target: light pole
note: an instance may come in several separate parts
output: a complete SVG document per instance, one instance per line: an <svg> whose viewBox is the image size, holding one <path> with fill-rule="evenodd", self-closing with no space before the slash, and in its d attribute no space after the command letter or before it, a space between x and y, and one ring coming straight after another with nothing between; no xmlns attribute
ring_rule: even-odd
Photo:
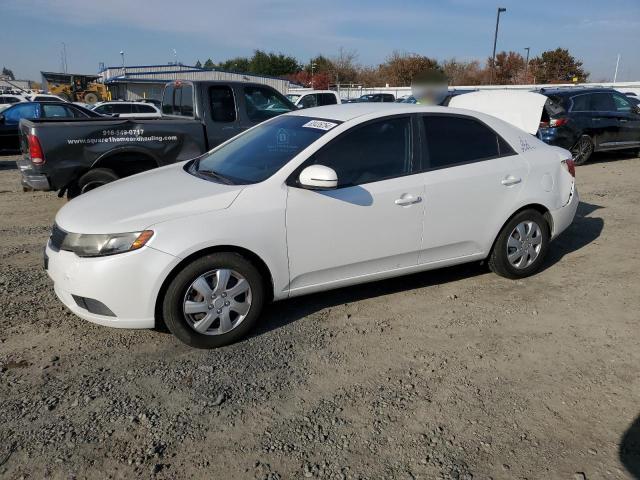
<svg viewBox="0 0 640 480"><path fill-rule="evenodd" d="M497 10L497 15L495 31L493 49L492 60L491 79L491 83L493 83L494 74L495 70L495 61L496 53L497 39L499 26L500 14L506 12L506 8L500 7Z"/></svg>
<svg viewBox="0 0 640 480"><path fill-rule="evenodd" d="M121 49L120 53L122 60L123 76L126 76L125 57L125 52L122 50Z"/></svg>
<svg viewBox="0 0 640 480"><path fill-rule="evenodd" d="M526 53L525 72L525 81L528 82L528 68L530 52L530 47L525 47Z"/></svg>
<svg viewBox="0 0 640 480"><path fill-rule="evenodd" d="M316 66L317 66L315 62L312 61L311 64L311 87L313 90L314 86L314 70Z"/></svg>

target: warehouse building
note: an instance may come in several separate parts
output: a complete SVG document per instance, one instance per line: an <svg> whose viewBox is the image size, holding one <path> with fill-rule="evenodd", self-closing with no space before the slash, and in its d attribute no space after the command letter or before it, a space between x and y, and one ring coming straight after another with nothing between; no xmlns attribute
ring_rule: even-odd
<svg viewBox="0 0 640 480"><path fill-rule="evenodd" d="M196 67L179 64L171 64L167 65L154 65L134 66L106 67L99 72L102 82L109 88L112 98L126 100L136 100L147 98L160 100L164 85L168 82L176 80L209 80L253 82L268 85L285 94L289 88L290 81L280 78L219 70L208 70Z"/></svg>

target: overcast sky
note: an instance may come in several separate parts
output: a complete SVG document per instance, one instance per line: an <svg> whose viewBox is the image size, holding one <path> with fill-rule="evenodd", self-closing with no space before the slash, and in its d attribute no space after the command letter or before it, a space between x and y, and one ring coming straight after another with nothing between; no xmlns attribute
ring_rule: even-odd
<svg viewBox="0 0 640 480"><path fill-rule="evenodd" d="M40 71L60 71L62 42L66 42L69 71L95 74L101 61L108 65L121 65L119 51L124 50L127 65L164 64L174 60L173 49L177 51L177 60L187 65L210 57L216 62L238 55L248 56L256 49L287 53L304 62L316 54L335 55L341 47L359 52L359 63L373 65L381 62L394 50L417 53L437 58L484 59L491 54L497 2L485 0L326 0L322 1L288 0L107 0L0 0L0 64L12 69L18 78L40 80ZM502 0L500 4L508 9L501 17L498 50L513 50L524 53L524 47L531 47L532 57L544 50L565 47L583 61L594 82L613 78L617 54L622 54L618 80L640 80L640 0Z"/></svg>

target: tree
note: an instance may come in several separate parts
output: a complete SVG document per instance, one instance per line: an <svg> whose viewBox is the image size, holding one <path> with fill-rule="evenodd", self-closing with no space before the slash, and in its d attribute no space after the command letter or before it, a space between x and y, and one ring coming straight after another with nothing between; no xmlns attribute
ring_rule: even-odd
<svg viewBox="0 0 640 480"><path fill-rule="evenodd" d="M530 63L529 67L535 79L535 83L573 83L574 76L578 82L586 82L590 74L583 69L583 63L572 56L567 49L557 48L558 49L543 52L540 56L533 58Z"/></svg>
<svg viewBox="0 0 640 480"><path fill-rule="evenodd" d="M496 55L495 64L495 70L493 79L496 84L503 85L521 83L519 80L523 78L525 67L525 59L521 54L512 51L508 52L502 51ZM492 64L492 59L488 59L488 67L491 68Z"/></svg>
<svg viewBox="0 0 640 480"><path fill-rule="evenodd" d="M471 62L458 61L454 58L449 60L445 60L442 65L443 70L449 81L449 85L455 86L456 85L471 86L486 83L488 76L488 71L482 68L479 61L469 61Z"/></svg>
<svg viewBox="0 0 640 480"><path fill-rule="evenodd" d="M3 66L2 72L2 76L6 77L10 80L15 80L15 77L13 71Z"/></svg>
<svg viewBox="0 0 640 480"><path fill-rule="evenodd" d="M253 56L250 60L249 69L250 73L274 76L283 76L295 73L301 69L296 58L279 53L267 53L260 50L256 50Z"/></svg>
<svg viewBox="0 0 640 480"><path fill-rule="evenodd" d="M417 75L431 70L438 71L442 73L442 69L436 60L425 56L413 53L402 53L395 50L380 67L387 83L391 86L409 86Z"/></svg>
<svg viewBox="0 0 640 480"><path fill-rule="evenodd" d="M250 60L245 57L236 57L225 61L218 64L218 68L231 71L243 73L248 73L250 69Z"/></svg>
<svg viewBox="0 0 640 480"><path fill-rule="evenodd" d="M340 47L338 55L331 58L331 63L333 68L330 72L332 77L336 83L352 83L357 81L359 67L356 62L358 55L356 50L346 50L342 47Z"/></svg>
<svg viewBox="0 0 640 480"><path fill-rule="evenodd" d="M213 70L215 67L215 65L211 58L208 58L205 62L203 66L203 68L209 70Z"/></svg>
<svg viewBox="0 0 640 480"><path fill-rule="evenodd" d="M202 68L202 65L199 59L198 59L195 65L196 68Z"/></svg>

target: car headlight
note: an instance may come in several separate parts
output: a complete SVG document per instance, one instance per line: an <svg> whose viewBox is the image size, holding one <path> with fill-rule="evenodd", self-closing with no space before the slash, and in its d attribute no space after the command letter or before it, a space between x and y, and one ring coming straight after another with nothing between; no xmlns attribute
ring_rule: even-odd
<svg viewBox="0 0 640 480"><path fill-rule="evenodd" d="M70 251L81 257L90 257L111 255L136 250L144 246L154 234L150 229L145 231L116 234L87 234L67 233L60 248L62 250Z"/></svg>

